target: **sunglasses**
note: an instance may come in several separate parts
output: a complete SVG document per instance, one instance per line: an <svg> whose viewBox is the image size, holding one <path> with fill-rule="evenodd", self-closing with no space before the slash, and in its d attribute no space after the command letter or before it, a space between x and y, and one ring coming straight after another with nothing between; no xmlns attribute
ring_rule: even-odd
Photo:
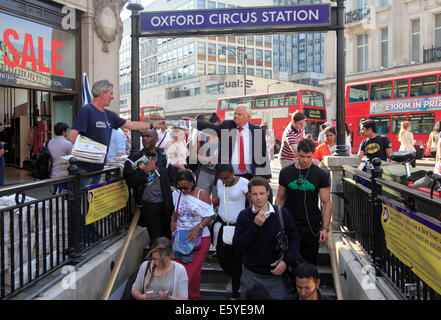
<svg viewBox="0 0 441 320"><path fill-rule="evenodd" d="M182 191L183 190L187 191L188 190L192 188L192 186L186 186L180 187L182 186L177 186L177 189Z"/></svg>

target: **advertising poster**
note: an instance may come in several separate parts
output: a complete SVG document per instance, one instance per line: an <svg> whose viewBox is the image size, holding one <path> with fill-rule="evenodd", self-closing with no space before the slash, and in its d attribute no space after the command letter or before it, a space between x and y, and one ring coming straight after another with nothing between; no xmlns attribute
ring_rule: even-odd
<svg viewBox="0 0 441 320"><path fill-rule="evenodd" d="M88 197L89 209L86 218L86 225L93 223L108 216L109 214L120 210L126 206L129 195L128 187L123 179L117 179L115 180L111 180L105 183L94 186L88 187Z"/></svg>
<svg viewBox="0 0 441 320"><path fill-rule="evenodd" d="M437 292L441 294L441 222L429 216L416 212L411 211L396 201L383 199L381 222L384 230L387 248L402 262L407 266L411 268L413 272Z"/></svg>

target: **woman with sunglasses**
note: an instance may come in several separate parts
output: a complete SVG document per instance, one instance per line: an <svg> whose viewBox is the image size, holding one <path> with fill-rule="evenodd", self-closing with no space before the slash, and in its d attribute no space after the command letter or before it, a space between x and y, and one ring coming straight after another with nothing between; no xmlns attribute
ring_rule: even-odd
<svg viewBox="0 0 441 320"><path fill-rule="evenodd" d="M197 300L201 299L200 288L201 270L211 242L210 232L207 226L215 214L211 201L207 193L201 189L197 188L195 182L192 172L187 169L178 173L176 180L176 191L173 192L173 197L174 209L172 217L171 228L172 233L181 230L186 230L188 234L186 241L193 243L198 241L198 237L201 236L200 247L196 247L190 254L181 254L175 250L174 255L174 260L184 265L189 279L188 288L190 300Z"/></svg>

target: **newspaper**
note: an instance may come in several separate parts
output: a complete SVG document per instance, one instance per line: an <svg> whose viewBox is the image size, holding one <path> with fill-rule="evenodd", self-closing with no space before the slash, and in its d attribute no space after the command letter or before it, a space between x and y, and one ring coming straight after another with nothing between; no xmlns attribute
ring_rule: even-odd
<svg viewBox="0 0 441 320"><path fill-rule="evenodd" d="M92 163L96 163L103 164L106 158L107 150L107 146L88 138L81 135L78 135L76 140L73 146L72 153L78 160L85 162Z"/></svg>
<svg viewBox="0 0 441 320"><path fill-rule="evenodd" d="M186 120L165 120L166 126L171 126L175 127L188 131L191 129L191 125L190 121Z"/></svg>

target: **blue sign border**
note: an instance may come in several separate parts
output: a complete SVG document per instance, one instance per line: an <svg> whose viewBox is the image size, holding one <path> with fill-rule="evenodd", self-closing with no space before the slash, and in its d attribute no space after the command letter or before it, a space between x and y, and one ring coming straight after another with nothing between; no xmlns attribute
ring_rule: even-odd
<svg viewBox="0 0 441 320"><path fill-rule="evenodd" d="M189 10L162 11L140 12L139 34L146 35L150 34L155 36L188 33L202 34L202 33L227 31L242 32L276 28L280 30L288 29L294 31L299 28L304 30L310 28L312 32L316 27L326 27L331 25L331 4L319 4L317 5L285 6L280 6L244 8L232 8ZM318 17L311 12L315 9L318 13Z"/></svg>

